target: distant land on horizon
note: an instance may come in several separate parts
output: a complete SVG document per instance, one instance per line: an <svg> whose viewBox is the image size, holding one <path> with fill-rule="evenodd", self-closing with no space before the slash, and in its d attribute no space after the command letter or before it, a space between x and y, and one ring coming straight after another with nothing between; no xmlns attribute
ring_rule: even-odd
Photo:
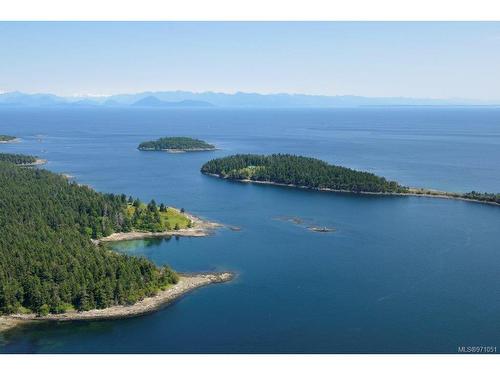
<svg viewBox="0 0 500 375"><path fill-rule="evenodd" d="M165 101L161 100L154 96L148 96L141 99L131 104L131 106L138 107L161 107L165 108L182 107L213 107L214 105L210 103L205 101L193 100L169 101Z"/></svg>
<svg viewBox="0 0 500 375"><path fill-rule="evenodd" d="M186 91L170 91L144 92L132 94L120 94L100 97L90 96L79 96L65 97L46 93L30 94L17 92L0 93L0 107L132 107L155 108L200 108L219 107L242 108L344 108L366 106L499 106L500 102L482 100L453 98L447 99L396 97L369 97L349 95L328 96L324 95L290 94L266 94L238 92L233 94L212 92L205 92L197 93Z"/></svg>

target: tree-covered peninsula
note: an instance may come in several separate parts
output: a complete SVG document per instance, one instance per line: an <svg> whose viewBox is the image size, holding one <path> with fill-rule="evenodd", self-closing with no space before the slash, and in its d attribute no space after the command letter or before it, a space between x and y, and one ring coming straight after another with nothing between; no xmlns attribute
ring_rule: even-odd
<svg viewBox="0 0 500 375"><path fill-rule="evenodd" d="M1 153L0 154L0 162L7 162L20 165L27 165L34 164L39 160L35 156L19 154Z"/></svg>
<svg viewBox="0 0 500 375"><path fill-rule="evenodd" d="M459 199L472 201L486 203L496 204L500 204L500 193L478 192L474 191L463 193L450 192L440 191L428 189L414 188L410 188L408 194L411 195L416 195L432 197L440 197L454 199Z"/></svg>
<svg viewBox="0 0 500 375"><path fill-rule="evenodd" d="M15 141L17 138L15 136L5 135L1 135L0 133L0 143L7 143Z"/></svg>
<svg viewBox="0 0 500 375"><path fill-rule="evenodd" d="M358 171L343 167L332 165L320 160L312 158L285 154L264 155L240 154L212 160L204 164L201 169L202 173L216 176L226 179L295 186L313 189L359 193L407 195L443 198L458 199L491 204L500 204L500 194L473 191L465 193L450 192L420 188L411 188L400 185L396 182L387 180L371 173Z"/></svg>
<svg viewBox="0 0 500 375"><path fill-rule="evenodd" d="M153 141L144 142L139 145L137 149L144 151L175 151L179 152L194 151L210 151L215 149L215 146L201 140L187 137L164 137Z"/></svg>
<svg viewBox="0 0 500 375"><path fill-rule="evenodd" d="M162 231L169 228L178 229L191 226L191 221L180 211L157 204L153 201L146 204L125 195L103 194L69 181L64 177L45 170L30 168L22 168L17 165L33 160L2 155L0 165L0 314L35 312L42 315L49 313L59 313L73 309L84 310L105 308L113 305L134 303L165 288L170 284L177 282L178 277L169 267L157 267L146 259L117 254L105 245L96 246L90 240L116 232L125 232L135 230Z"/></svg>
<svg viewBox="0 0 500 375"><path fill-rule="evenodd" d="M223 178L237 180L245 180L297 186L315 189L327 189L340 191L384 193L403 193L409 190L393 181L389 181L372 173L358 171L343 167L332 165L320 160L307 157L284 154L263 155L241 154L212 160L203 165L201 169L201 173L216 175Z"/></svg>

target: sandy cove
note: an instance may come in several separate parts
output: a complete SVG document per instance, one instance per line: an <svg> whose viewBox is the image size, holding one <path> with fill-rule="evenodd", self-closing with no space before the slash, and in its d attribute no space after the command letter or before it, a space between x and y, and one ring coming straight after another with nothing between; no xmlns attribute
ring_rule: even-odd
<svg viewBox="0 0 500 375"><path fill-rule="evenodd" d="M173 236L196 237L202 237L211 235L215 229L222 227L223 225L218 223L206 221L200 218L184 212L184 215L190 219L192 223L192 227L178 230L171 230L160 232L142 232L138 231L124 232L120 232L114 233L106 237L101 238L97 240L91 240L96 244L103 242L121 241L128 240L133 240L149 238L168 237Z"/></svg>
<svg viewBox="0 0 500 375"><path fill-rule="evenodd" d="M246 179L230 179L217 174L207 173L203 173L205 175L236 182L256 184L270 185L295 188L324 192L355 194L366 195L389 196L410 196L431 198L435 198L457 200L475 203L494 205L498 206L499 204L495 202L491 202L457 196L453 195L454 193L436 190L419 188L409 188L409 192L403 193L366 192L362 191L357 192L346 190L323 188L316 188L305 186L272 182L268 181L261 181Z"/></svg>
<svg viewBox="0 0 500 375"><path fill-rule="evenodd" d="M34 314L13 314L6 316L0 316L0 332L5 331L19 325L39 321L78 321L101 320L120 319L143 315L153 312L163 307L193 290L210 284L227 282L234 278L234 274L229 272L216 273L181 274L178 283L170 286L165 290L159 292L156 296L146 298L132 305L119 305L110 307L103 309L98 309L80 312L75 311L59 314L50 314L46 316L37 316Z"/></svg>

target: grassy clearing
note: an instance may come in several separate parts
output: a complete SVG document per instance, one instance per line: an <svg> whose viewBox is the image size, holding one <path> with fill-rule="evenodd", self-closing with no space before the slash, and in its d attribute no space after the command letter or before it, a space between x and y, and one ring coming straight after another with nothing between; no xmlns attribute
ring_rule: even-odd
<svg viewBox="0 0 500 375"><path fill-rule="evenodd" d="M178 210L174 208L169 207L166 212L159 212L162 219L162 223L167 226L167 224L170 228L174 228L177 226L181 229L190 227L192 225L191 220Z"/></svg>
<svg viewBox="0 0 500 375"><path fill-rule="evenodd" d="M191 227L192 223L190 219L186 215L176 208L167 207L163 210L157 207L156 207L154 212L151 212L147 205L142 202L138 208L132 204L127 204L126 211L127 216L133 223L133 228L135 229L151 231L155 232L159 231L183 229ZM158 216L160 220L156 220Z"/></svg>

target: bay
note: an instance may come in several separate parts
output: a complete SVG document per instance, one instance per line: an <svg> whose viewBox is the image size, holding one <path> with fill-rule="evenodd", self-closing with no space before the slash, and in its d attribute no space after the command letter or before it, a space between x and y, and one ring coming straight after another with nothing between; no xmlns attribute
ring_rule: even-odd
<svg viewBox="0 0 500 375"><path fill-rule="evenodd" d="M380 197L325 193L224 181L200 174L201 165L212 158L238 153L292 153L320 158L332 163L372 172L407 185L453 191L500 191L500 108L383 108L283 110L249 109L152 110L148 109L1 109L0 113L0 133L21 136L21 143L0 145L0 152L32 153L49 161L44 168L69 175L99 191L130 194L144 200L154 199L215 221L242 228L239 232L224 228L211 237L130 241L114 244L115 250L138 256L145 256L159 264L169 264L180 272L228 270L238 273L235 281L199 289L159 312L132 319L101 322L47 323L21 327L0 335L0 353L442 353L456 353L459 346L500 344L500 268L500 207L468 202L418 197ZM137 151L140 142L171 135L192 136L216 145L220 151L177 154ZM308 225L336 227L335 233L317 233L306 230ZM304 223L293 223L295 217Z"/></svg>

